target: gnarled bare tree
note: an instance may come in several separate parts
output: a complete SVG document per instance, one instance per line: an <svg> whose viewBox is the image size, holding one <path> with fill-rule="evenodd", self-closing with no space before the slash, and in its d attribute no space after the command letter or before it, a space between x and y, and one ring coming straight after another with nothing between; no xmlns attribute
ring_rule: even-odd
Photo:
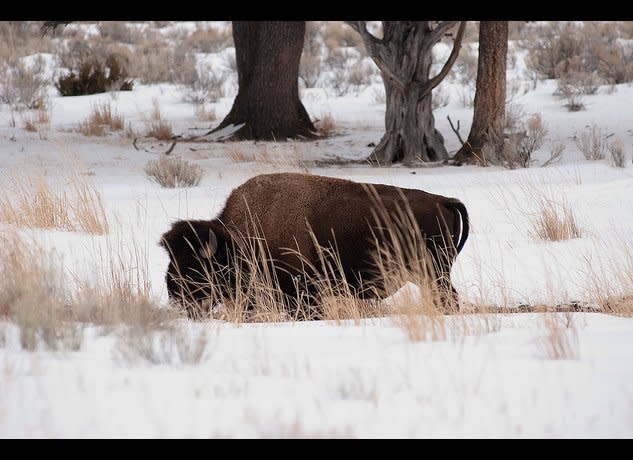
<svg viewBox="0 0 633 460"><path fill-rule="evenodd" d="M445 78L458 56L466 23L465 21L383 21L383 37L379 38L369 32L365 21L347 21L361 36L369 54L380 70L384 81L386 96L385 132L381 140L370 155L370 159L385 165L400 161L409 165L420 159L425 162L447 160L448 156L443 137L436 128L432 110L432 102L431 91ZM432 63L432 48L452 29L459 24L450 55L439 72L435 76L430 75Z"/></svg>
<svg viewBox="0 0 633 460"><path fill-rule="evenodd" d="M481 163L485 161L482 155L482 149L487 143L495 150L503 149L503 131L505 123L506 75L506 64L508 44L508 21L481 21L479 32L479 48L478 65L474 103L473 120L468 138L464 144L453 157L453 161L457 164L468 163Z"/></svg>

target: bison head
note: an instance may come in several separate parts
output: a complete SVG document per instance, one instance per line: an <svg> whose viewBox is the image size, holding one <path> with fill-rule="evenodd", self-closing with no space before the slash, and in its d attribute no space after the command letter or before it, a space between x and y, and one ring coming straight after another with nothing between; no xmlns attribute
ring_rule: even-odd
<svg viewBox="0 0 633 460"><path fill-rule="evenodd" d="M218 272L221 272L222 262L226 257L226 234L224 228L218 221L194 220L182 220L173 223L171 229L162 235L160 243L168 252L170 260L166 275L166 284L170 299L179 302L187 309L192 308L191 301L195 302L196 306L204 305L208 308L213 296L213 281Z"/></svg>

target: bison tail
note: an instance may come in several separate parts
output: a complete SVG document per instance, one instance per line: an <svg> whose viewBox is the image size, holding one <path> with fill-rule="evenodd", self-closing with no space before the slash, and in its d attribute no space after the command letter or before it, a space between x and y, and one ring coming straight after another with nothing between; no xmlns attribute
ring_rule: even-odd
<svg viewBox="0 0 633 460"><path fill-rule="evenodd" d="M445 206L455 211L455 222L454 229L458 228L458 224L461 229L458 235L457 231L453 236L453 240L457 253L461 251L469 235L469 218L467 210L465 206L461 201L455 199L445 203ZM461 220L461 225L459 225L458 220Z"/></svg>

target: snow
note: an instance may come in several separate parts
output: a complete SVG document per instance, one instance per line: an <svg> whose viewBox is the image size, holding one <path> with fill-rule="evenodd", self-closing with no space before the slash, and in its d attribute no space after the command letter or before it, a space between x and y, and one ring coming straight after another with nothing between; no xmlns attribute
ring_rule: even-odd
<svg viewBox="0 0 633 460"><path fill-rule="evenodd" d="M577 359L551 359L540 344L548 332L543 313L503 314L493 312L487 315L460 315L443 319L447 336L439 340L411 341L395 318L336 321L245 324L179 321L176 327L187 335L207 337L204 358L192 365L170 356L157 364L130 361L121 356L119 338L88 325L81 349L75 352L25 351L19 345L17 326L5 324L8 339L0 349L0 437L156 437L160 438L255 437L553 437L633 437L633 318L595 313L570 313L577 336ZM629 101L633 99L633 87L626 83L583 99L587 110L570 113L553 95L556 81L540 81L535 88L511 97L527 114L540 113L548 129L548 141L561 140L567 145L560 163L539 167L549 156L547 143L535 154L532 168L512 170L495 167L314 166L310 160L329 158L361 159L371 152L370 142L378 143L384 126L384 105L374 98L383 85L375 83L353 94L336 97L325 88L302 89L302 100L312 117L333 116L340 134L314 143L179 143L171 155L202 165L206 174L197 188L166 189L148 180L142 168L168 146L157 141L143 141L157 153L133 149L131 140L119 133L91 138L74 131L98 102L107 102L141 133L156 102L176 133L190 134L189 129L207 130L211 124L196 119L193 105L183 101L183 88L173 84L135 85L133 91L63 98L50 91L51 125L33 133L10 123L15 114L6 106L0 106L0 182L4 188L16 172L43 171L47 179L64 185L70 174L83 174L102 194L112 232L104 236L57 230L19 229L55 254L62 272L97 281L108 247L120 248L128 257L136 247L145 255L152 297L163 307L167 300L163 277L169 258L156 242L177 218L213 219L234 187L258 173L287 170L416 188L459 198L467 205L471 220L471 235L454 266L451 279L462 298L495 306L595 301L597 286L608 286L614 293L631 294L633 259L633 174ZM583 236L570 240L545 243L531 234L536 198L541 193L567 203L573 210ZM586 161L573 139L594 123L626 144L625 168L614 168L608 160ZM433 113L451 154L460 146L445 117L461 121L461 135L467 135L473 108L463 107L458 94L464 87L451 78L441 85L450 102ZM232 150L255 154L264 147L289 160L281 163L235 162L228 156ZM228 94L213 105L220 120L230 109L234 94ZM226 51L198 59L206 65L223 66ZM190 22L163 27L163 33L195 30L197 23ZM513 78L525 80L521 63L511 70ZM56 59L46 55L47 75ZM82 26L86 33L98 34L97 27ZM0 223L0 233L11 227Z"/></svg>

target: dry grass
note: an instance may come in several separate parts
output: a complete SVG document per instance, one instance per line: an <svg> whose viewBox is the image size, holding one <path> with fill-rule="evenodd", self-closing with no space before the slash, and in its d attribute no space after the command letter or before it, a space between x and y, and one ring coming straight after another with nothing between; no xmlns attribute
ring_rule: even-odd
<svg viewBox="0 0 633 460"><path fill-rule="evenodd" d="M327 137L334 135L337 131L338 127L332 115L328 112L323 114L319 119L315 120L314 124L316 128L320 135Z"/></svg>
<svg viewBox="0 0 633 460"><path fill-rule="evenodd" d="M322 29L323 40L326 46L330 50L343 47L355 47L359 49L364 49L361 37L348 25L341 21L326 21Z"/></svg>
<svg viewBox="0 0 633 460"><path fill-rule="evenodd" d="M81 231L94 234L106 234L108 230L108 222L102 196L85 178L78 175L71 176L64 184L53 184L48 181L43 173L27 175L15 175L8 178L7 193L0 197L0 221L27 228L53 228L72 231Z"/></svg>
<svg viewBox="0 0 633 460"><path fill-rule="evenodd" d="M163 187L169 188L190 187L198 185L204 175L204 171L201 166L187 161L181 158L173 158L165 156L161 156L158 160L152 160L147 163L144 168L145 172L150 179Z"/></svg>
<svg viewBox="0 0 633 460"><path fill-rule="evenodd" d="M597 305L606 313L629 317L633 316L633 243L626 232L621 232L595 242L595 246L599 255L604 248L604 253L618 254L617 259L606 259L602 257L595 257L595 253L590 252L583 256L583 271L588 281L585 286L587 299Z"/></svg>
<svg viewBox="0 0 633 460"><path fill-rule="evenodd" d="M92 110L87 119L78 126L77 131L87 136L104 136L107 131L114 131L124 129L124 118L115 111L112 110L111 105L109 101L102 101L92 105Z"/></svg>
<svg viewBox="0 0 633 460"><path fill-rule="evenodd" d="M202 331L192 336L191 332L171 323L169 326L160 329L135 326L127 326L118 333L113 354L114 359L121 364L129 366L148 363L154 365L169 364L167 365L182 364L192 365L201 363L207 356L209 336L207 331Z"/></svg>
<svg viewBox="0 0 633 460"><path fill-rule="evenodd" d="M159 140L171 140L173 137L173 130L171 125L168 121L164 120L161 112L159 103L157 99L153 99L153 109L148 125L148 129L146 133L146 137L153 137Z"/></svg>
<svg viewBox="0 0 633 460"><path fill-rule="evenodd" d="M7 318L19 327L19 341L22 348L31 351L42 349L65 351L76 350L80 348L83 336L83 330L81 326L68 321L65 304L65 288L63 276L54 268L52 254L47 254L34 241L27 241L15 231L4 231L0 236L0 242L5 249L0 256L0 317Z"/></svg>
<svg viewBox="0 0 633 460"><path fill-rule="evenodd" d="M89 325L105 327L104 332L109 332L116 328L120 331L133 330L136 335L130 333L130 344L138 344L139 350L128 349L130 353L141 353L142 343L132 341L136 337L170 329L178 315L173 310L156 308L151 299L148 272L148 259L147 248L134 244L127 248L121 243L115 244L108 238L105 252L100 249L94 251L95 259L99 261L95 273L83 271L81 279L63 270L53 252L47 252L34 240L26 240L14 230L1 233L0 242L7 248L0 256L0 317L16 325L19 331L19 341L22 348L31 351L43 349L57 351L74 351L81 348L84 328ZM195 363L202 359L201 343L207 341L201 334L190 338L182 334L173 336L181 362Z"/></svg>
<svg viewBox="0 0 633 460"><path fill-rule="evenodd" d="M579 359L580 355L578 331L575 319L574 313L570 312L561 313L551 312L543 312L541 318L545 333L535 339L541 357L552 360L574 359Z"/></svg>
<svg viewBox="0 0 633 460"><path fill-rule="evenodd" d="M199 27L187 37L183 41L183 46L188 49L192 49L198 52L205 53L215 53L220 51L227 47L232 45L232 38L230 29L222 27L215 27L210 25L203 27Z"/></svg>
<svg viewBox="0 0 633 460"><path fill-rule="evenodd" d="M205 122L212 122L217 120L217 115L214 107L205 105L204 103L200 103L195 106L195 117L199 120Z"/></svg>
<svg viewBox="0 0 633 460"><path fill-rule="evenodd" d="M595 124L593 124L588 132L586 131L581 134L575 141L577 146L587 160L601 160L605 158L608 150L608 143L602 130Z"/></svg>
<svg viewBox="0 0 633 460"><path fill-rule="evenodd" d="M612 165L620 168L624 168L625 160L625 148L624 144L622 140L617 137L614 141L609 144L608 148Z"/></svg>
<svg viewBox="0 0 633 460"><path fill-rule="evenodd" d="M538 239L548 241L561 241L581 237L582 233L576 222L575 216L568 204L563 201L557 201L542 195L536 197L538 210L534 220L531 234Z"/></svg>
<svg viewBox="0 0 633 460"><path fill-rule="evenodd" d="M50 116L47 108L45 104L41 104L35 112L31 111L24 115L23 120L23 126L26 131L31 132L38 132L50 124Z"/></svg>
<svg viewBox="0 0 633 460"><path fill-rule="evenodd" d="M247 163L252 162L270 166L281 170L288 169L300 169L308 173L308 161L306 161L306 143L298 141L296 142L285 142L281 143L273 142L264 142L257 144L261 147L257 149L253 149L251 144L239 143L233 142L226 151L228 158L235 163Z"/></svg>

